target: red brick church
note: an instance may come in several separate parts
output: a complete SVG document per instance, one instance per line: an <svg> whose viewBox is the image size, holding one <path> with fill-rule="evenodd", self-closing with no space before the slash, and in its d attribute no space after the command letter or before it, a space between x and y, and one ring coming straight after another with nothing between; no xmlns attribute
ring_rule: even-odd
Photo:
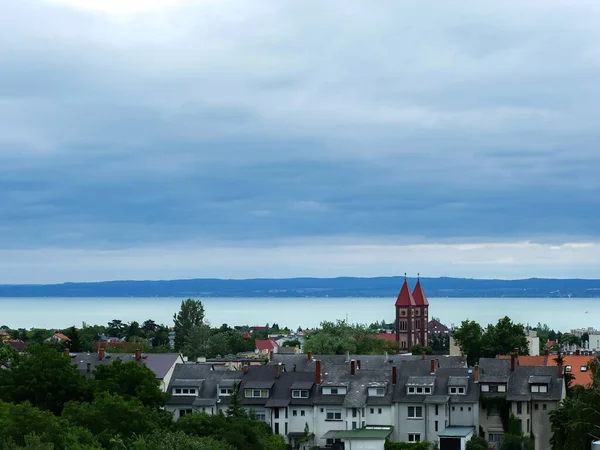
<svg viewBox="0 0 600 450"><path fill-rule="evenodd" d="M416 344L427 346L428 342L428 310L429 304L421 285L419 278L412 293L409 289L406 276L403 285L398 296L395 304L396 310L396 340L399 344L401 350L407 350Z"/></svg>

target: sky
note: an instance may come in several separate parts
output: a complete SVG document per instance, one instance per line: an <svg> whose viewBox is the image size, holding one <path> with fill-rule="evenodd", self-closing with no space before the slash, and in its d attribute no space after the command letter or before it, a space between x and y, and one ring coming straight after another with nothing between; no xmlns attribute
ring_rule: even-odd
<svg viewBox="0 0 600 450"><path fill-rule="evenodd" d="M600 2L556 0L440 2L436 0L322 1L283 2L275 0L23 0L0 3L0 284L128 279L218 278L422 275L486 278L567 277L600 278L600 82Z"/></svg>

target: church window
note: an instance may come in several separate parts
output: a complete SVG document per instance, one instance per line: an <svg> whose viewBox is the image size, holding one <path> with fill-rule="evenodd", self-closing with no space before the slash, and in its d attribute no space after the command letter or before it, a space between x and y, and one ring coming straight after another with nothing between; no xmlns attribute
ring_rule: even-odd
<svg viewBox="0 0 600 450"><path fill-rule="evenodd" d="M407 320L405 319L399 321L399 329L402 330L407 330Z"/></svg>

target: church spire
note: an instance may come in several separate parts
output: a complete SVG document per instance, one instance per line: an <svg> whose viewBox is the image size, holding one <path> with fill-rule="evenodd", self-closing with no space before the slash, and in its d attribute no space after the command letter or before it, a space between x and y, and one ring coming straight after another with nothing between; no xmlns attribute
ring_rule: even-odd
<svg viewBox="0 0 600 450"><path fill-rule="evenodd" d="M415 300L412 295L408 286L407 279L405 279L395 305L404 307L415 306L416 304Z"/></svg>

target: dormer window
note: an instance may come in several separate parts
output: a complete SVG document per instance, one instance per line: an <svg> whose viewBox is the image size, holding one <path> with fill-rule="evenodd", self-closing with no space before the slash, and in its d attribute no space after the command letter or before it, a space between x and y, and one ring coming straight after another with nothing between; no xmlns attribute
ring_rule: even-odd
<svg viewBox="0 0 600 450"><path fill-rule="evenodd" d="M450 387L449 390L450 395L465 395L466 393L466 391L464 387Z"/></svg>
<svg viewBox="0 0 600 450"><path fill-rule="evenodd" d="M336 387L323 387L322 390L323 395L345 395L346 393L346 387L344 386L340 386Z"/></svg>
<svg viewBox="0 0 600 450"><path fill-rule="evenodd" d="M231 387L221 387L219 391L219 395L222 396L231 396L233 393L233 388Z"/></svg>
<svg viewBox="0 0 600 450"><path fill-rule="evenodd" d="M309 394L307 390L292 390L292 397L295 398L308 398L309 396Z"/></svg>
<svg viewBox="0 0 600 450"><path fill-rule="evenodd" d="M531 387L531 392L534 393L547 393L548 391L548 386L545 384L532 384Z"/></svg>
<svg viewBox="0 0 600 450"><path fill-rule="evenodd" d="M587 366L580 366L580 372L587 372Z"/></svg>
<svg viewBox="0 0 600 450"><path fill-rule="evenodd" d="M435 380L435 376L429 376L425 377L411 377L406 381L407 393L410 395L428 395L432 394L434 388Z"/></svg>
<svg viewBox="0 0 600 450"><path fill-rule="evenodd" d="M413 394L422 395L427 395L431 394L433 388L429 387L409 387L408 390L408 394L410 394L415 395Z"/></svg>
<svg viewBox="0 0 600 450"><path fill-rule="evenodd" d="M245 397L248 398L268 398L269 396L269 390L267 389L245 389Z"/></svg>
<svg viewBox="0 0 600 450"><path fill-rule="evenodd" d="M383 397L385 394L385 389L383 388L376 388L372 387L368 389L368 396L373 397Z"/></svg>
<svg viewBox="0 0 600 450"><path fill-rule="evenodd" d="M198 395L198 390L195 388L174 388L173 391L173 395L194 395L194 396Z"/></svg>
<svg viewBox="0 0 600 450"><path fill-rule="evenodd" d="M482 384L481 387L481 392L498 393L502 393L506 392L506 385L504 384Z"/></svg>

